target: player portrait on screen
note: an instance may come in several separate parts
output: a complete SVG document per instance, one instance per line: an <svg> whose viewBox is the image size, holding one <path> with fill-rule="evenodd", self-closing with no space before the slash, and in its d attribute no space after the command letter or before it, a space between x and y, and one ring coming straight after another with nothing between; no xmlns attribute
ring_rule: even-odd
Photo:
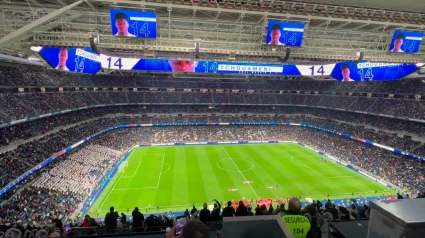
<svg viewBox="0 0 425 238"><path fill-rule="evenodd" d="M404 35L402 34L398 34L396 37L396 41L395 39L393 49L390 50L390 52L404 52L401 48L401 47L403 44L404 39Z"/></svg>
<svg viewBox="0 0 425 238"><path fill-rule="evenodd" d="M68 49L65 47L61 47L58 56L59 61L57 67L56 65L55 69L65 71L69 71L69 70L66 65L66 64L68 57Z"/></svg>
<svg viewBox="0 0 425 238"><path fill-rule="evenodd" d="M280 26L277 24L276 24L271 27L270 36L271 41L266 44L271 45L285 45L285 44L280 42L281 32Z"/></svg>
<svg viewBox="0 0 425 238"><path fill-rule="evenodd" d="M198 62L197 61L187 60L168 60L168 62L171 67L173 72L194 72Z"/></svg>
<svg viewBox="0 0 425 238"><path fill-rule="evenodd" d="M115 25L118 30L118 32L113 36L128 37L136 37L136 36L128 32L129 24L127 20L127 16L123 13L116 13L115 16Z"/></svg>
<svg viewBox="0 0 425 238"><path fill-rule="evenodd" d="M341 69L343 78L342 81L354 81L354 80L350 78L350 72L348 64L342 64Z"/></svg>

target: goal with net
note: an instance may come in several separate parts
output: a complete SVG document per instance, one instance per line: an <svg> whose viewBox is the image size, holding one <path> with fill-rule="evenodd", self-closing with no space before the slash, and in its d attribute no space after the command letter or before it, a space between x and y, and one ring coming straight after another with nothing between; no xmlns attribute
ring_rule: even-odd
<svg viewBox="0 0 425 238"><path fill-rule="evenodd" d="M119 165L118 170L119 174L120 173L124 171L128 166L128 161L124 161Z"/></svg>

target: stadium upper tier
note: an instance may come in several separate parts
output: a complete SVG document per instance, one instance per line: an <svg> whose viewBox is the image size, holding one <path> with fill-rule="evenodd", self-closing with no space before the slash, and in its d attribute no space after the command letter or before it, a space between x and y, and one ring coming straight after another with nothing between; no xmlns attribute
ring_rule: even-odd
<svg viewBox="0 0 425 238"><path fill-rule="evenodd" d="M0 94L0 123L4 123L29 117L51 113L64 110L99 105L107 105L120 103L127 104L135 103L144 104L166 104L183 105L187 104L202 105L223 105L227 104L238 105L292 105L316 107L324 107L336 109L345 109L351 111L367 112L400 117L413 118L423 120L425 119L425 102L413 99L405 100L401 98L396 99L386 98L368 98L365 94L361 96L327 95L276 93L237 93L227 92L223 93L179 92L78 92L56 93L42 93Z"/></svg>
<svg viewBox="0 0 425 238"><path fill-rule="evenodd" d="M35 69L0 66L0 88L5 87L28 87L32 86L55 87L100 87L151 88L168 88L181 89L185 88L198 89L222 89L226 90L230 89L243 90L247 89L262 90L289 90L293 91L302 90L306 91L331 92L376 93L407 94L416 95L425 94L425 84L419 79L402 80L392 81L377 81L342 83L335 80L328 81L312 80L289 80L281 78L268 76L246 80L241 80L240 76L236 77L233 81L231 76L225 76L226 79L211 79L211 76L203 80L198 77L194 79L176 78L172 78L168 75L161 76L139 75L98 75L68 74L58 71L42 71Z"/></svg>
<svg viewBox="0 0 425 238"><path fill-rule="evenodd" d="M215 80L155 79L151 77L91 76L76 74L66 74L50 71L46 73L35 70L6 67L1 67L0 77L0 124L29 117L70 109L98 105L123 103L158 104L189 104L222 105L226 104L241 105L292 105L341 109L425 120L425 102L414 95L425 94L425 84L421 79L384 82L343 83L334 81L276 80L266 80L256 79L247 81L225 80ZM191 89L191 92L184 92L183 89ZM19 93L21 89L26 87L23 93ZM60 92L59 86L63 89L64 93ZM137 92L133 92L133 88L138 88ZM31 93L44 91L47 93ZM149 91L153 88L159 91ZM208 92L201 92L203 88Z"/></svg>

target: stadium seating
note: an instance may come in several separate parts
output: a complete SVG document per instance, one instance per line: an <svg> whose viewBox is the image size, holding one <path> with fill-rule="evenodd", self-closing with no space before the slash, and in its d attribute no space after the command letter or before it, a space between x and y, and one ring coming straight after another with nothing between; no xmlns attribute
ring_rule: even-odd
<svg viewBox="0 0 425 238"><path fill-rule="evenodd" d="M3 123L28 117L69 109L103 104L122 103L171 103L175 104L186 103L225 104L290 104L312 106L317 106L367 112L408 118L425 119L424 113L425 105L421 100L417 101L412 97L408 101L401 97L389 99L388 94L401 94L418 95L425 92L425 83L420 79L392 82L352 83L342 84L336 81L326 81L322 82L310 81L299 81L289 82L274 80L254 81L255 83L244 81L221 80L198 82L183 79L173 80L162 78L149 78L149 76L135 77L109 76L94 76L61 74L57 72L44 72L35 70L7 67L1 66L0 82L2 86L17 87L34 86L45 87L49 86L74 87L96 87L98 91L83 92L67 91L63 93L53 90L48 93L25 93L17 94L12 91L4 89L5 94L0 94L0 123ZM150 91L130 92L132 87L145 88L154 88L158 90L191 88L196 89L202 88L231 90L252 89L257 91L255 93L227 92L218 93L180 92L167 91L155 92ZM131 89L127 92L117 91L108 92L99 91L100 87L127 87ZM387 95L385 98L366 97L366 93L379 93ZM308 94L280 94L277 90L286 92L291 91L308 92ZM351 96L347 96L347 93L363 93ZM259 92L267 88L270 92ZM318 91L319 95L311 94Z"/></svg>

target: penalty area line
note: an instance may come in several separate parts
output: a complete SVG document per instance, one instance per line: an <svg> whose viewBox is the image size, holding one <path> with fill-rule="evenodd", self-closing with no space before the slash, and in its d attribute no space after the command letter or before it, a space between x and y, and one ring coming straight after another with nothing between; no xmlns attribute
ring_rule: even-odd
<svg viewBox="0 0 425 238"><path fill-rule="evenodd" d="M105 203L108 199L112 192L115 188L121 178L124 173L124 171L123 171L120 176L115 182L111 190L110 189L106 197L103 201L99 208L102 208ZM130 162L133 157L135 153L131 152L132 153L130 159L129 157L128 162L129 160ZM112 179L111 177L110 179Z"/></svg>

